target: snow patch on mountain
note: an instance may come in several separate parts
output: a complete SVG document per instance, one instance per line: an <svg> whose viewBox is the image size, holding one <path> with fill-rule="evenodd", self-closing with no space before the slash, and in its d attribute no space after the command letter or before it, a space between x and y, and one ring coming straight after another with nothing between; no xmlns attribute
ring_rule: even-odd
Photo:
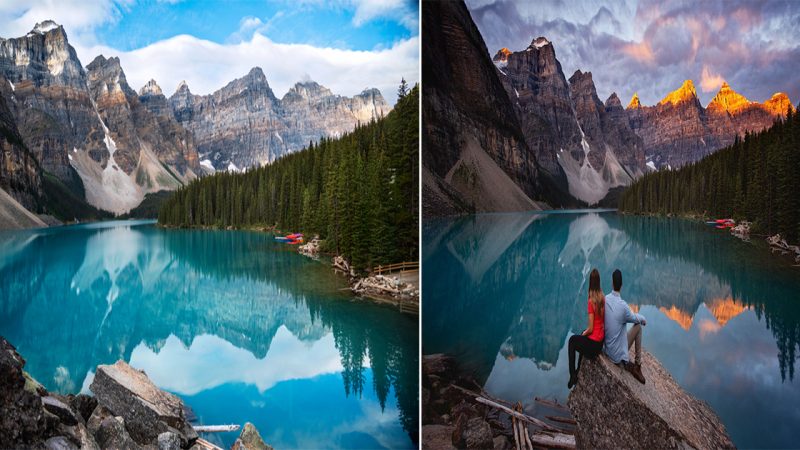
<svg viewBox="0 0 800 450"><path fill-rule="evenodd" d="M606 148L606 155L603 166L600 170L594 169L589 161L588 155L592 150L579 123L578 127L581 134L581 146L585 155L582 163L572 157L571 153L561 150L557 156L557 161L564 171L567 178L569 192L572 196L585 202L591 206L596 204L606 196L611 188L629 184L633 179L619 162L611 148Z"/></svg>
<svg viewBox="0 0 800 450"><path fill-rule="evenodd" d="M551 43L550 42L550 41L543 37L538 37L532 44L535 48L540 49L545 46Z"/></svg>
<svg viewBox="0 0 800 450"><path fill-rule="evenodd" d="M59 27L57 23L51 20L46 20L36 24L32 32L43 34L55 29Z"/></svg>
<svg viewBox="0 0 800 450"><path fill-rule="evenodd" d="M96 105L92 102L99 122L105 134L103 141L109 153L109 157L104 169L84 151L74 152L74 157L70 159L70 164L78 173L84 184L87 202L98 208L118 214L124 213L141 203L144 197L144 193L131 177L119 168L113 156L116 149L116 145L98 111Z"/></svg>

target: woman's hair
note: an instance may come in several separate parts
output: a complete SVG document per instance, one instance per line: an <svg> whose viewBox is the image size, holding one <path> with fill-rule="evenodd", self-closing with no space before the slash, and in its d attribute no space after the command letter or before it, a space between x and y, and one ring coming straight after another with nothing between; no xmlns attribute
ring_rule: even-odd
<svg viewBox="0 0 800 450"><path fill-rule="evenodd" d="M590 274L589 283L589 301L592 302L595 314L602 318L604 315L604 303L605 299L600 284L600 275L597 269L593 269Z"/></svg>

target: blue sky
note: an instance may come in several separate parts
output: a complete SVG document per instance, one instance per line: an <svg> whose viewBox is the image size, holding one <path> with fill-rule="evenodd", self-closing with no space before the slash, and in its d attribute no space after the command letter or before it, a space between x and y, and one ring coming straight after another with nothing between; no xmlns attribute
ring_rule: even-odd
<svg viewBox="0 0 800 450"><path fill-rule="evenodd" d="M98 55L119 57L131 88L138 90L150 79L155 79L167 97L173 93L181 81L185 80L194 94L210 94L234 79L244 76L252 67L261 66L276 96L282 97L295 82L311 79L329 88L336 94L351 96L373 86L379 89L390 104L396 103L396 88L402 77L413 84L419 80L419 10L416 2L407 0L272 0L226 1L218 0L1 0L0 5L0 38L24 36L37 23L50 18L63 26L83 65L87 65Z"/></svg>
<svg viewBox="0 0 800 450"><path fill-rule="evenodd" d="M418 14L418 5L414 2L405 1L393 15L377 18L355 25L356 7L329 2L303 5L301 1L294 5L282 2L250 1L211 2L207 0L186 0L173 3L155 0L147 0L132 7L118 5L119 16L116 21L107 23L97 29L96 33L99 40L110 47L127 51L134 50L177 35L186 34L222 44L235 42L250 38L257 29L275 42L308 44L318 47L331 47L354 50L370 50L390 47L397 41L418 35L416 24L410 23L408 27L403 24L403 14Z"/></svg>

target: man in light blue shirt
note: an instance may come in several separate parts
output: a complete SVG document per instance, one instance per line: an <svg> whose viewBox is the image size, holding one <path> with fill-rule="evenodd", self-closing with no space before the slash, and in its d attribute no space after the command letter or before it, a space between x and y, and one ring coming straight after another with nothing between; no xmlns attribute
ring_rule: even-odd
<svg viewBox="0 0 800 450"><path fill-rule="evenodd" d="M646 319L642 315L634 313L620 295L620 291L622 287L622 276L621 271L615 270L612 276L613 292L607 295L605 299L604 330L605 328L604 349L607 356L616 364L621 364L640 382L644 385L645 379L641 371L641 355L642 327L646 325ZM628 351L631 346L635 346L635 364L630 363ZM634 323L628 332L626 323Z"/></svg>

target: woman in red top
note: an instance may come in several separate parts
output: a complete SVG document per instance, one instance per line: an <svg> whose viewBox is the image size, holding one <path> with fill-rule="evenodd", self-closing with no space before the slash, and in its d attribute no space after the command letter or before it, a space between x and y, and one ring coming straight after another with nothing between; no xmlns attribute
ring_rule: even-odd
<svg viewBox="0 0 800 450"><path fill-rule="evenodd" d="M570 337L568 344L569 366L569 372L570 376L567 388L571 389L577 382L577 376L580 366L582 357L586 357L592 359L598 355L602 350L604 338L604 320L605 298L600 286L600 276L598 270L594 268L590 274L589 282L588 305L588 327L579 335L574 335ZM577 368L575 368L575 352L578 352L578 363Z"/></svg>

